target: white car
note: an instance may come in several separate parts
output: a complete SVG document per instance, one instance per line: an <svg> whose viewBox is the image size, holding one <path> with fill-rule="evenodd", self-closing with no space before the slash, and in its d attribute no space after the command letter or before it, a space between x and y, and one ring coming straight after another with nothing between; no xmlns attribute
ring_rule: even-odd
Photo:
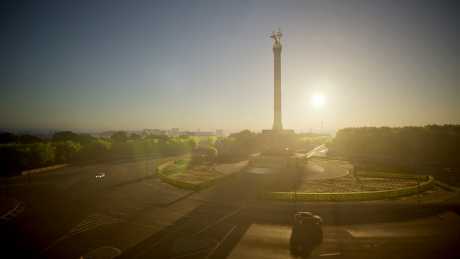
<svg viewBox="0 0 460 259"><path fill-rule="evenodd" d="M101 172L99 174L98 172L95 176L96 179L100 179L105 177L105 173Z"/></svg>

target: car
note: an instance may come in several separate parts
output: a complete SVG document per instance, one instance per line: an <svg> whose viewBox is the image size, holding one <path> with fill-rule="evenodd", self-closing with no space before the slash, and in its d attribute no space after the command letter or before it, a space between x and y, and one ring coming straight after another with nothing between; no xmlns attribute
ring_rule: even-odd
<svg viewBox="0 0 460 259"><path fill-rule="evenodd" d="M96 174L95 177L97 179L101 179L105 177L105 173L104 172L100 172Z"/></svg>
<svg viewBox="0 0 460 259"><path fill-rule="evenodd" d="M322 226L322 222L323 222L321 217L310 212L298 212L294 214L292 230L290 240L290 250L293 255L306 255L310 254L313 249L322 242L323 237Z"/></svg>

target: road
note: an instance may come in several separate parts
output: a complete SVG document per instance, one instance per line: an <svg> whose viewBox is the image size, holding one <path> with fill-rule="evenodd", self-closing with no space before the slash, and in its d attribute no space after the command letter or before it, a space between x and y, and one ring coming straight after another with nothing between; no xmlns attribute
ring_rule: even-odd
<svg viewBox="0 0 460 259"><path fill-rule="evenodd" d="M310 210L322 216L325 222L325 241L319 251L311 256L349 256L344 258L388 257L388 251L396 251L396 258L408 258L403 247L422 248L422 251L442 249L458 256L456 246L460 229L456 206L424 206L388 203L384 205L371 203L338 204L334 203L296 204L261 202L255 199L257 182L246 175L232 178L202 192L193 192L177 189L161 182L152 172L158 161L154 159L65 168L46 174L0 182L0 190L4 197L17 200L24 205L23 211L0 225L2 252L28 258L76 258L97 254L102 258L112 258L116 255L125 258L241 258L249 251L255 251L251 258L284 258L273 256L280 253L286 255L285 246L292 214L295 210ZM385 229L391 229L390 233L403 233L402 237L383 235ZM442 221L443 227L439 228L440 222L434 219L448 215L449 220ZM416 255L426 259L431 254L414 251ZM107 175L99 180L94 176L102 171ZM421 238L416 233L424 233Z"/></svg>
<svg viewBox="0 0 460 259"><path fill-rule="evenodd" d="M458 242L460 241L460 217L455 213L447 211L425 217L408 219L396 222L374 222L370 224L360 224L346 225L327 224L323 226L324 238L322 244L315 248L308 258L431 258L459 258ZM289 258L294 258L289 251L290 226L282 224L253 223L227 258L233 259L240 258L267 259L274 258L278 259Z"/></svg>
<svg viewBox="0 0 460 259"><path fill-rule="evenodd" d="M140 161L71 167L44 174L30 177L20 177L13 180L2 181L0 185L0 191L4 197L13 198L25 204L25 209L13 219L0 225L1 233L1 245L8 251L28 255L56 258L75 258L100 245L114 246L120 249L125 249L144 237L160 230L164 227L171 224L199 204L191 201L183 206L175 206L177 202L191 194L191 192L174 188L161 182L152 174L157 161L152 159ZM112 232L111 239L106 241L98 235L106 235L114 229L118 230L116 234ZM101 179L96 179L95 175L103 171L107 175ZM152 214L155 218L151 219Z"/></svg>
<svg viewBox="0 0 460 259"><path fill-rule="evenodd" d="M325 157L327 155L328 149L325 144L323 144L316 147L310 151L306 154L306 158L315 157Z"/></svg>
<svg viewBox="0 0 460 259"><path fill-rule="evenodd" d="M160 255L156 258L168 257L186 253L198 246L207 253L216 253L223 234L237 233L235 220L244 206L247 197L255 192L248 181L243 189L236 189L233 185L221 184L202 192L194 192L178 189L162 182L153 173L154 167L160 163L155 159L128 162L78 166L61 169L46 173L0 181L0 191L5 199L18 201L26 207L21 213L0 225L0 242L3 253L14 254L18 257L40 258L76 258L90 254L100 253L113 255L121 251L124 258L134 257L139 258ZM202 247L202 242L196 245L186 241L191 234L200 240L210 240L208 246ZM164 249L165 244L173 244L170 249ZM95 178L103 172L105 177ZM227 164L223 169L231 171ZM165 234L172 231L175 235ZM228 225L232 231L227 230ZM180 232L175 231L180 228Z"/></svg>

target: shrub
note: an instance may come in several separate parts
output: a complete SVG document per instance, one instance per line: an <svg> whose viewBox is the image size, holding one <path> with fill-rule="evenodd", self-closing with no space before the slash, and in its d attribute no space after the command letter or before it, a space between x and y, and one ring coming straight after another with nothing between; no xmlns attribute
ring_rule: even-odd
<svg viewBox="0 0 460 259"><path fill-rule="evenodd" d="M198 147L192 150L192 163L195 164L212 163L216 160L218 153L217 149L213 147L209 146L205 146L207 147Z"/></svg>
<svg viewBox="0 0 460 259"><path fill-rule="evenodd" d="M55 149L55 162L60 163L68 163L72 161L80 150L81 150L82 146L78 143L69 140L62 142L54 143Z"/></svg>
<svg viewBox="0 0 460 259"><path fill-rule="evenodd" d="M106 160L109 158L110 154L111 147L111 143L108 141L100 139L96 139L98 140L93 141L88 144L84 145L83 146L78 154L76 158L79 161L95 161Z"/></svg>

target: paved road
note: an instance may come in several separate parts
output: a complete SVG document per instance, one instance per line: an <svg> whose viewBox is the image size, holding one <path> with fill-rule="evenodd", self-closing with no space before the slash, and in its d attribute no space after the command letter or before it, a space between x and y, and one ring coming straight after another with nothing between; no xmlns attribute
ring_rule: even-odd
<svg viewBox="0 0 460 259"><path fill-rule="evenodd" d="M0 225L1 241L2 246L8 251L36 257L39 255L52 258L75 258L99 246L105 245L114 246L121 249L125 249L151 234L171 224L197 206L200 202L190 201L186 204L176 204L192 192L177 189L163 183L153 175L156 160L151 159L142 161L118 163L102 164L61 169L55 172L34 176L30 178L22 177L7 181L3 180L0 184L0 191L4 197L13 198L22 202L25 206L24 211L8 222ZM107 175L101 179L96 179L95 174L103 172ZM105 240L99 235L113 235Z"/></svg>
<svg viewBox="0 0 460 259"><path fill-rule="evenodd" d="M336 162L325 161L309 159L306 168L307 170L304 176L303 175L304 180L322 180L343 177L349 174L350 168L343 165L340 165Z"/></svg>
<svg viewBox="0 0 460 259"><path fill-rule="evenodd" d="M327 155L328 149L325 144L323 144L316 147L307 153L306 156L307 158L314 157L325 157Z"/></svg>
<svg viewBox="0 0 460 259"><path fill-rule="evenodd" d="M347 225L327 225L323 226L324 236L323 243L313 250L308 258L420 258L459 258L460 254L457 246L460 240L460 217L452 212L446 212L431 216L399 222ZM286 225L262 224L252 224L228 257L230 259L244 258L261 259L259 258L270 259L297 258L290 254L289 249L290 227Z"/></svg>
<svg viewBox="0 0 460 259"><path fill-rule="evenodd" d="M372 224L363 227L371 230L374 224L402 220L410 220L415 216L423 218L442 213L444 208L419 208L388 204L384 206L369 203L365 206L358 204L343 204L293 205L284 203L262 204L255 200L257 185L254 178L244 175L230 179L202 192L194 193L177 189L163 183L152 174L155 159L139 161L66 168L49 174L0 182L0 191L6 198L13 198L25 204L25 209L12 220L0 226L2 253L14 253L17 257L42 258L77 258L83 255L119 255L123 258L218 258L235 257L234 253L242 244L251 250L260 248L257 243L245 243L247 235L258 234L257 225L262 226L261 233L267 232L267 239L272 231L264 227L278 223L282 229L277 229L286 235L290 217L295 210L312 210L325 218L327 233L335 233L336 244L348 244L356 258L365 258L375 255L368 245L379 244L381 237L359 237L348 243L351 235L358 235L362 229L356 223ZM422 246L433 251L440 247L438 242L416 242L409 236L394 243L401 248L404 240L412 242L410 247ZM441 244L443 249L453 249L450 245L458 240L447 234ZM395 230L410 227L417 230L419 225L408 225L391 225ZM449 220L451 229L458 230L458 222ZM97 180L94 175L103 171L107 176ZM428 225L436 228L438 221L428 221ZM385 245L378 252L386 255ZM271 259L270 249L263 252ZM269 246L282 247L277 242ZM379 229L386 229L388 225L381 225ZM343 230L344 225L351 226ZM260 238L264 240L265 233Z"/></svg>
<svg viewBox="0 0 460 259"><path fill-rule="evenodd" d="M114 255L121 251L124 258L141 258L145 257L164 258L190 252L197 247L202 248L203 252L216 254L223 237L238 232L240 220L238 216L245 204L246 197L253 196L254 192L250 182L232 179L233 185L222 184L199 193L178 189L162 182L152 173L158 161L152 159L140 161L92 165L60 169L49 173L0 181L0 192L9 199L15 199L25 204L25 210L10 221L0 225L0 242L3 252L31 258L77 258L83 255L104 253ZM224 165L225 170L244 166L245 162L234 166ZM94 176L104 172L105 177L98 179ZM190 244L190 240L202 240L195 244ZM169 249L164 250L165 244L172 245ZM167 234L173 229L174 235ZM235 184L242 188L235 188Z"/></svg>

